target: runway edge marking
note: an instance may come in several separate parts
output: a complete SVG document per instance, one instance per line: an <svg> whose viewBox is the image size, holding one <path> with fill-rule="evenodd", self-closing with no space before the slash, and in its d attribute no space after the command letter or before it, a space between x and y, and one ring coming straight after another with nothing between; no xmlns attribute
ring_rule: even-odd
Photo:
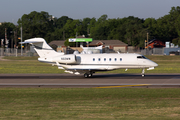
<svg viewBox="0 0 180 120"><path fill-rule="evenodd" d="M96 88L114 88L125 87L129 87L142 86L148 86L152 84L138 84L136 85L127 85L115 86L110 86L98 87L93 87Z"/></svg>

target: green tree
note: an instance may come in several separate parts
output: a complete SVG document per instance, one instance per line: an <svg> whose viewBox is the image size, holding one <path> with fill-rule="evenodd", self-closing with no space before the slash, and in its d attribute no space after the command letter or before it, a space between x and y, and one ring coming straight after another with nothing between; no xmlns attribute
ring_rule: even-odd
<svg viewBox="0 0 180 120"><path fill-rule="evenodd" d="M53 30L53 20L52 16L48 14L49 13L43 11L39 13L39 12L34 11L29 14L24 14L18 21L19 27L23 26L23 39L27 39L35 37L40 37L45 38L47 42L51 41L50 37L49 36L51 32L52 34Z"/></svg>
<svg viewBox="0 0 180 120"><path fill-rule="evenodd" d="M106 40L107 40L109 32L108 22L107 19L107 15L102 15L97 21L93 27L91 27L91 36L93 39Z"/></svg>
<svg viewBox="0 0 180 120"><path fill-rule="evenodd" d="M17 30L14 24L9 22L4 22L6 23L2 23L0 26L0 40L3 39L4 39L4 45L5 43L5 29L6 27L7 39L10 40L9 43L10 41L9 46L11 43L12 39L14 39L14 31L16 31ZM15 39L17 39L16 37Z"/></svg>
<svg viewBox="0 0 180 120"><path fill-rule="evenodd" d="M145 19L145 20L143 24L143 25L146 30L146 32L150 33L149 34L149 39L152 39L156 37L154 36L157 36L156 32L157 26L157 22L155 18L149 18Z"/></svg>
<svg viewBox="0 0 180 120"><path fill-rule="evenodd" d="M179 6L175 7L172 7L168 14L158 19L157 20L153 18L141 19L133 16L125 17L126 18L108 19L108 15L103 15L96 20L96 18L85 18L82 20L74 20L66 16L63 16L59 18L54 18L46 12L38 12L34 11L29 14L24 14L18 21L19 27L23 26L23 39L26 39L34 37L43 37L49 42L53 40L64 40L71 37L76 37L76 32L78 36L80 35L84 35L87 37L91 37L94 39L104 40L108 40L115 39L120 40L130 45L138 47L144 47L144 40L146 39L147 31L149 34L149 39L155 38L166 41L170 41L174 39L173 41L178 44L180 36L180 7ZM0 34L3 37L3 30Z"/></svg>
<svg viewBox="0 0 180 120"><path fill-rule="evenodd" d="M55 27L61 29L62 29L67 22L68 20L73 21L73 19L72 19L67 16L63 16L59 18L55 21Z"/></svg>
<svg viewBox="0 0 180 120"><path fill-rule="evenodd" d="M180 38L174 38L172 41L173 44L180 46Z"/></svg>
<svg viewBox="0 0 180 120"><path fill-rule="evenodd" d="M76 37L76 32L78 36L79 35L82 35L83 31L82 33L82 22L79 20L72 20L74 21L68 20L66 24L65 24L63 28L65 32L65 36L66 38L70 38L70 36L75 36L72 38Z"/></svg>
<svg viewBox="0 0 180 120"><path fill-rule="evenodd" d="M111 27L110 30L111 30L108 36L108 40L112 39L116 40L120 40L126 43L127 43L125 39L124 38L125 33L126 35L125 29L126 31L125 25L123 23L123 19L118 19L120 18L116 19L111 19L113 20L109 19L110 20L109 23L110 21L109 26Z"/></svg>
<svg viewBox="0 0 180 120"><path fill-rule="evenodd" d="M51 39L58 40L65 40L65 32L64 27L68 20L72 21L74 20L66 16L63 16L55 20L54 21L54 30L52 34L51 35Z"/></svg>
<svg viewBox="0 0 180 120"><path fill-rule="evenodd" d="M173 33L173 37L177 37L180 36L180 7L178 6L176 7L172 7L169 13L169 22L171 30L170 28L170 31L172 35Z"/></svg>
<svg viewBox="0 0 180 120"><path fill-rule="evenodd" d="M135 46L139 46L140 41L142 41L143 40L144 42L144 36L142 36L144 32L144 30L143 26L144 20L142 19L137 18L137 17L130 16L127 18L123 18L122 22L123 26L125 29L124 39L125 39L124 41L130 45Z"/></svg>
<svg viewBox="0 0 180 120"><path fill-rule="evenodd" d="M82 34L86 36L87 38L89 36L90 32L90 25L91 19L89 18L84 18L82 22Z"/></svg>

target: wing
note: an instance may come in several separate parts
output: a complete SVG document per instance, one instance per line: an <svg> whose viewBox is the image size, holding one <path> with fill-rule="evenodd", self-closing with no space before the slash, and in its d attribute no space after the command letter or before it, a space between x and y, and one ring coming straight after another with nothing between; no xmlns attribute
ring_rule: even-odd
<svg viewBox="0 0 180 120"><path fill-rule="evenodd" d="M57 61L57 65L59 69L63 68L65 71L65 72L78 75L79 74L86 74L84 73L90 74L94 73L98 71L108 71L104 69L92 69L82 68L76 67L70 68L69 65L61 64L60 65Z"/></svg>

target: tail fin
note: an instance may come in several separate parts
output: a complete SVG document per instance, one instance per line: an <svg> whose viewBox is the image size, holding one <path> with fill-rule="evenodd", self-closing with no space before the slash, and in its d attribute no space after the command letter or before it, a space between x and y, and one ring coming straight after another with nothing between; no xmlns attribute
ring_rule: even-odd
<svg viewBox="0 0 180 120"><path fill-rule="evenodd" d="M31 39L25 40L24 42L20 42L22 43L20 44L29 43L33 45L35 50L38 54L40 57L41 58L52 57L58 55L58 53L49 46L43 38L33 38Z"/></svg>

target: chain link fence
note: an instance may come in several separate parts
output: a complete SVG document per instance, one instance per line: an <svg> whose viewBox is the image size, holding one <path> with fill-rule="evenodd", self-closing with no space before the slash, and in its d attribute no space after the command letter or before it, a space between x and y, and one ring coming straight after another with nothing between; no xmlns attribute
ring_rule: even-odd
<svg viewBox="0 0 180 120"><path fill-rule="evenodd" d="M180 55L180 48L154 48L152 49L143 49L141 50L137 49L139 50L135 49L128 49L126 53L138 53L144 55L172 55L174 52L174 55ZM0 56L38 56L38 55L34 50L28 49L30 50L24 49L22 49L22 53L21 54L21 49L11 48L0 48ZM116 53L116 51L111 50L106 48L105 50L104 48L102 52L97 52L100 53ZM73 54L74 50L70 49L64 49L65 54Z"/></svg>
<svg viewBox="0 0 180 120"><path fill-rule="evenodd" d="M154 49L149 48L147 49L145 49L141 50L141 54L144 55L164 55L164 48L152 48Z"/></svg>
<svg viewBox="0 0 180 120"><path fill-rule="evenodd" d="M21 49L11 48L0 48L0 56L38 56L36 52L31 52L30 50L22 49L22 53L21 54Z"/></svg>
<svg viewBox="0 0 180 120"><path fill-rule="evenodd" d="M154 48L152 49L147 49L141 50L141 54L144 55L180 55L180 48Z"/></svg>

